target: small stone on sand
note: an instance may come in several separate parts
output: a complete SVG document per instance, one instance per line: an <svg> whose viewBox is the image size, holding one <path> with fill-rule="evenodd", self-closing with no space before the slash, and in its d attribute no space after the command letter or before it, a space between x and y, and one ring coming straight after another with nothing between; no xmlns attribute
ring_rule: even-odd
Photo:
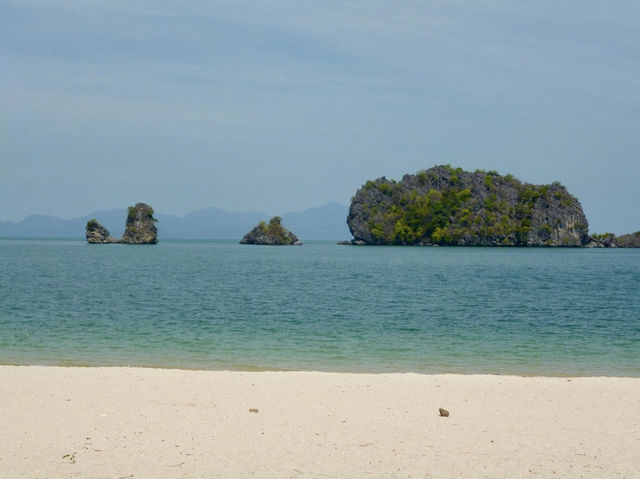
<svg viewBox="0 0 640 479"><path fill-rule="evenodd" d="M257 413L260 411L256 408L250 408L249 411L251 413Z"/></svg>
<svg viewBox="0 0 640 479"><path fill-rule="evenodd" d="M447 409L439 408L439 413L441 417L448 417L449 415L449 411L445 410Z"/></svg>

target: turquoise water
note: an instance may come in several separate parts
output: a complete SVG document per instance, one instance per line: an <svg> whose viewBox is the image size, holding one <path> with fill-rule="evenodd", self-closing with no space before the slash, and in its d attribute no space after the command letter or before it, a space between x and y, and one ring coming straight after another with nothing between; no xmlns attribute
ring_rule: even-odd
<svg viewBox="0 0 640 479"><path fill-rule="evenodd" d="M200 241L164 241L156 246L88 245L81 241L39 240L0 240L0 364L119 365L219 369L276 369L384 372L402 371L566 375L613 375L640 376L640 250L405 247L354 247L312 242L300 247L241 246L232 242Z"/></svg>

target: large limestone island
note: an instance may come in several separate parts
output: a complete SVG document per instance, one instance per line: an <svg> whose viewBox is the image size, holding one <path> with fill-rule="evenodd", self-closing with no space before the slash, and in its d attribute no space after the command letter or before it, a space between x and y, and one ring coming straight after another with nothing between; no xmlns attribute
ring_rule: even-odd
<svg viewBox="0 0 640 479"><path fill-rule="evenodd" d="M279 216L275 216L270 220L268 224L262 221L243 237L239 244L268 245L301 245L302 243L295 234L283 227Z"/></svg>
<svg viewBox="0 0 640 479"><path fill-rule="evenodd" d="M153 217L154 211L149 205L142 203L138 203L133 207L129 207L126 221L124 234L121 239L116 239L110 236L109 231L99 223L96 219L92 219L87 222L85 235L88 242L92 244L110 244L114 243L129 244L157 244L157 229L155 225L157 220Z"/></svg>
<svg viewBox="0 0 640 479"><path fill-rule="evenodd" d="M596 239L589 237L587 221L579 201L558 182L548 185L535 185L521 182L511 175L503 176L493 171L481 171L469 172L446 165L423 170L414 175L405 175L399 182L382 178L366 182L353 197L347 221L353 237L352 244L389 245L519 246L604 246Z"/></svg>

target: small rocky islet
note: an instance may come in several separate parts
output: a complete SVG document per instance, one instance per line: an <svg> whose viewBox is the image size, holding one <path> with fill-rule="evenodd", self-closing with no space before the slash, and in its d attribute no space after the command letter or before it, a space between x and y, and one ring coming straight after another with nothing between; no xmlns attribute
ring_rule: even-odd
<svg viewBox="0 0 640 479"><path fill-rule="evenodd" d="M579 201L559 181L546 185L535 185L523 182L510 175L503 176L494 171L477 170L470 172L444 164L410 175L404 175L401 181L389 180L384 177L366 182L356 193L351 202L347 223L354 239L350 243L357 245L429 245L474 246L593 247L640 247L640 233L616 237L610 234L590 236L587 220Z"/></svg>
<svg viewBox="0 0 640 479"><path fill-rule="evenodd" d="M640 248L640 230L638 232L616 236L612 233L596 234L592 235L591 240L597 244L594 245L597 247L624 248Z"/></svg>
<svg viewBox="0 0 640 479"><path fill-rule="evenodd" d="M109 231L95 219L92 219L87 222L85 236L89 244L155 244L158 242L157 235L157 229L155 225L157 220L153 217L154 211L150 206L144 203L138 203L134 206L129 207L125 225L125 230L122 238L118 239L111 237Z"/></svg>
<svg viewBox="0 0 640 479"><path fill-rule="evenodd" d="M295 234L285 228L281 223L281 217L275 216L267 223L262 221L243 237L239 244L264 245L301 245L302 243Z"/></svg>

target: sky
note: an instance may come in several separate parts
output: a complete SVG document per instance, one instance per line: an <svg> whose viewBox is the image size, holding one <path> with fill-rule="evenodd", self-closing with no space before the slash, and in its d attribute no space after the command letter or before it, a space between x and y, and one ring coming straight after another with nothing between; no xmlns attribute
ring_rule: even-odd
<svg viewBox="0 0 640 479"><path fill-rule="evenodd" d="M34 213L68 218L145 201L159 213L180 215L206 207L280 214L336 201L346 204L365 181L383 176L394 179L439 164L510 173L524 181L539 184L560 180L580 199L593 232L625 233L640 230L640 1L575 0L497 1L442 0L354 1L264 0L260 1L0 0L0 220L18 221Z"/></svg>

